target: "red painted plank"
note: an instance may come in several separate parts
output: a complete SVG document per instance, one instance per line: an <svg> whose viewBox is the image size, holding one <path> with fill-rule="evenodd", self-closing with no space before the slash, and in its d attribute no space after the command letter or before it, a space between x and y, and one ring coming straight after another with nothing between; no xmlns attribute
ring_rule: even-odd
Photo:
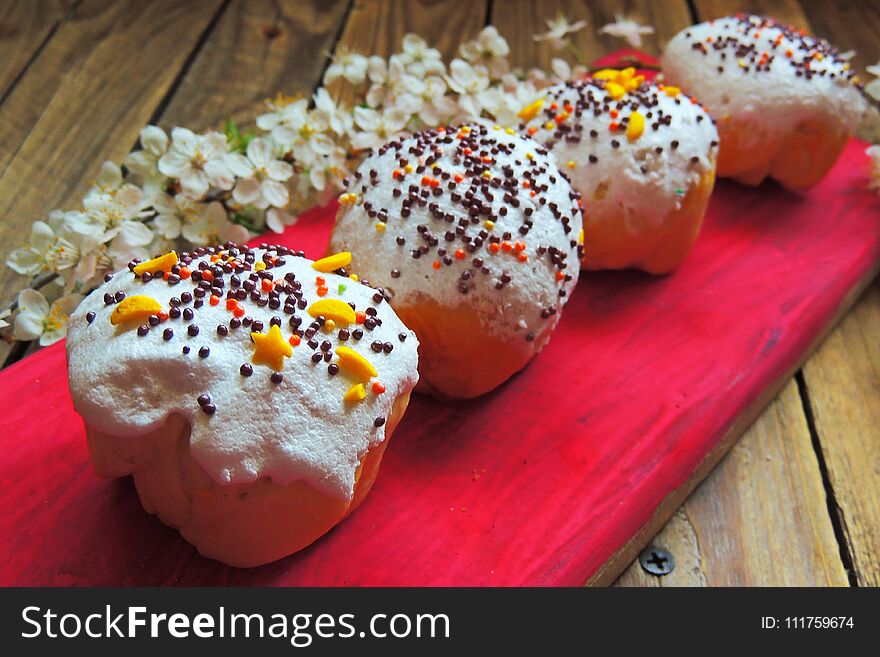
<svg viewBox="0 0 880 657"><path fill-rule="evenodd" d="M311 548L277 563L251 570L237 570L200 557L178 535L142 511L130 480L103 481L91 473L79 419L72 412L66 386L63 346L49 348L0 373L0 395L6 414L0 445L0 583L25 585L170 584L425 584L574 585L582 583L648 520L663 497L682 484L758 393L785 373L826 325L845 296L880 261L880 198L867 193L865 145L853 140L830 176L811 192L797 196L771 184L752 190L721 181L713 198L704 230L691 256L677 273L660 279L634 272L585 274L546 350L523 372L500 389L478 400L445 403L418 396L391 442L374 492L357 512ZM292 229L283 239L319 255L331 225L330 212L318 212Z"/></svg>

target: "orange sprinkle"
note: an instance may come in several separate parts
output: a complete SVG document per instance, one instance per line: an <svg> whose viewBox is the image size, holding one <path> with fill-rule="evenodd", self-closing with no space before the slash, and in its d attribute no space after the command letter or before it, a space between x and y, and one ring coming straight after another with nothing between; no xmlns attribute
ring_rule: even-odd
<svg viewBox="0 0 880 657"><path fill-rule="evenodd" d="M157 313L157 315L161 321L166 321L169 317L168 313L164 311L161 311Z"/></svg>
<svg viewBox="0 0 880 657"><path fill-rule="evenodd" d="M438 187L440 184L440 180L436 178L431 178L429 181L429 186L433 188Z"/></svg>
<svg viewBox="0 0 880 657"><path fill-rule="evenodd" d="M220 300L220 297L216 295L211 295L210 300L209 298L209 303L211 306L215 306L219 304Z"/></svg>
<svg viewBox="0 0 880 657"><path fill-rule="evenodd" d="M558 109L558 104L555 102L554 102L550 105L550 109L556 111L554 110Z"/></svg>
<svg viewBox="0 0 880 657"><path fill-rule="evenodd" d="M573 108L571 104L567 102L566 102L564 106L565 111L569 113L570 114L573 110Z"/></svg>
<svg viewBox="0 0 880 657"><path fill-rule="evenodd" d="M530 187L530 183L528 180L524 180L522 184L523 189L524 188L528 188Z"/></svg>
<svg viewBox="0 0 880 657"><path fill-rule="evenodd" d="M355 314L356 323L359 324L363 324L366 320L366 313L362 311L357 311Z"/></svg>
<svg viewBox="0 0 880 657"><path fill-rule="evenodd" d="M789 58L793 57L793 51L789 49L790 50L786 50L785 55Z"/></svg>
<svg viewBox="0 0 880 657"><path fill-rule="evenodd" d="M455 174L453 178L453 180L457 183L461 183L464 178L465 177L461 174Z"/></svg>
<svg viewBox="0 0 880 657"><path fill-rule="evenodd" d="M494 254L498 253L500 249L499 243L493 242L488 247L490 252Z"/></svg>
<svg viewBox="0 0 880 657"><path fill-rule="evenodd" d="M315 280L316 281L316 285L321 286L327 285L326 284L325 278L321 276L317 276Z"/></svg>
<svg viewBox="0 0 880 657"><path fill-rule="evenodd" d="M263 291L270 292L273 288L273 282L271 279L263 278L261 286Z"/></svg>
<svg viewBox="0 0 880 657"><path fill-rule="evenodd" d="M526 244L523 242L516 242L514 245L515 250L518 252L524 251L526 248Z"/></svg>
<svg viewBox="0 0 880 657"><path fill-rule="evenodd" d="M612 118L617 118L619 114L620 113L616 110L611 110L610 113L609 113Z"/></svg>
<svg viewBox="0 0 880 657"><path fill-rule="evenodd" d="M517 257L520 262L524 262L528 261L528 256L529 255L524 252L520 252L517 256Z"/></svg>
<svg viewBox="0 0 880 657"><path fill-rule="evenodd" d="M328 293L329 289L326 285L322 285L317 288L316 293L320 296L324 296Z"/></svg>
<svg viewBox="0 0 880 657"><path fill-rule="evenodd" d="M481 158L483 163L489 163L493 162L493 158L490 156L485 156Z"/></svg>
<svg viewBox="0 0 880 657"><path fill-rule="evenodd" d="M612 132L616 132L617 131L619 127L619 123L616 121L612 121L609 126L609 130Z"/></svg>
<svg viewBox="0 0 880 657"><path fill-rule="evenodd" d="M219 255L215 254L210 256L210 261L216 263L219 259Z"/></svg>
<svg viewBox="0 0 880 657"><path fill-rule="evenodd" d="M440 269L441 265L441 263L438 259L438 261L434 261L432 265L434 269Z"/></svg>
<svg viewBox="0 0 880 657"><path fill-rule="evenodd" d="M471 149L467 147L463 149L463 154L465 155L469 155L472 153L472 149Z"/></svg>
<svg viewBox="0 0 880 657"><path fill-rule="evenodd" d="M394 179L398 179L398 178L402 177L402 171L399 169L395 169L392 175Z"/></svg>
<svg viewBox="0 0 880 657"><path fill-rule="evenodd" d="M501 249L505 252L509 252L513 249L512 245L506 240L501 243Z"/></svg>
<svg viewBox="0 0 880 657"><path fill-rule="evenodd" d="M234 316L239 318L245 315L245 310L243 306L239 305L238 305L233 309L233 314Z"/></svg>
<svg viewBox="0 0 880 657"><path fill-rule="evenodd" d="M228 310L232 310L236 308L238 304L238 303L236 299L227 299L226 302L226 309Z"/></svg>
<svg viewBox="0 0 880 657"><path fill-rule="evenodd" d="M170 272L165 272L163 275L163 279L167 281L170 276Z"/></svg>
<svg viewBox="0 0 880 657"><path fill-rule="evenodd" d="M386 390L385 386L381 383L377 381L372 383L372 391L376 394L383 394Z"/></svg>
<svg viewBox="0 0 880 657"><path fill-rule="evenodd" d="M530 196L533 197L537 196L536 195L536 193L534 190L530 192Z"/></svg>
<svg viewBox="0 0 880 657"><path fill-rule="evenodd" d="M534 127L529 127L527 130L527 134L530 135L534 135L537 131L537 127L532 126Z"/></svg>
<svg viewBox="0 0 880 657"><path fill-rule="evenodd" d="M191 275L191 272L189 268L185 267L180 267L179 274L180 278L183 280L189 279Z"/></svg>
<svg viewBox="0 0 880 657"><path fill-rule="evenodd" d="M202 279L204 280L211 281L213 280L213 274L210 270L206 269L205 270L201 270Z"/></svg>
<svg viewBox="0 0 880 657"><path fill-rule="evenodd" d="M559 114L554 117L554 119L558 125L565 121L568 115L563 113L564 114Z"/></svg>
<svg viewBox="0 0 880 657"><path fill-rule="evenodd" d="M301 338L297 335L293 334L289 339L289 343L293 346L297 346L301 343Z"/></svg>

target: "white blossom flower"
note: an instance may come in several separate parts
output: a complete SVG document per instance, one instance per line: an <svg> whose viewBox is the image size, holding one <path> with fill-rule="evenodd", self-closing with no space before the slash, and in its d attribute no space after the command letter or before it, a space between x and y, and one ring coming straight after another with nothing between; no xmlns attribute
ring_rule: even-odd
<svg viewBox="0 0 880 657"><path fill-rule="evenodd" d="M284 182L293 175L293 168L289 163L277 158L273 150L272 140L265 138L254 138L248 146L246 156L239 153L231 153L226 156L227 167L239 178L232 193L234 201L244 206L251 205L259 209L264 209L270 206L282 208L288 204L289 194Z"/></svg>
<svg viewBox="0 0 880 657"><path fill-rule="evenodd" d="M356 85L361 83L365 80L367 72L367 58L360 54L353 52L342 46L337 49L332 59L332 63L327 69L324 76L324 85L329 84L338 79L343 78L351 84Z"/></svg>
<svg viewBox="0 0 880 657"><path fill-rule="evenodd" d="M462 44L458 50L463 59L473 65L479 64L485 66L491 78L496 79L501 78L509 69L509 63L507 59L510 52L509 44L499 33L495 27L490 25L484 28L474 40Z"/></svg>
<svg viewBox="0 0 880 657"><path fill-rule="evenodd" d="M654 27L650 25L642 25L635 21L620 14L616 14L614 23L607 24L598 30L598 34L607 34L614 37L625 39L630 46L637 48L642 45L642 35L654 33Z"/></svg>
<svg viewBox="0 0 880 657"><path fill-rule="evenodd" d="M534 41L548 41L555 50L565 49L568 35L583 29L588 23L584 20L579 20L574 23L570 23L566 17L560 14L557 18L545 21L549 32L533 36Z"/></svg>
<svg viewBox="0 0 880 657"><path fill-rule="evenodd" d="M158 166L159 159L168 151L168 135L159 127L150 125L142 129L140 133L140 143L142 148L129 154L124 162L129 171L141 177L145 191L150 196L166 184L166 176L159 171Z"/></svg>
<svg viewBox="0 0 880 657"><path fill-rule="evenodd" d="M313 97L313 100L315 108L312 114L316 124L320 126L326 126L335 133L340 136L348 133L352 126L352 121L351 114L338 107L330 94L324 88L320 88Z"/></svg>
<svg viewBox="0 0 880 657"><path fill-rule="evenodd" d="M393 107L382 110L375 110L370 108L358 107L354 109L354 122L362 132L355 132L351 140L353 147L357 149L374 149L379 147L391 138L404 130L409 116Z"/></svg>
<svg viewBox="0 0 880 657"><path fill-rule="evenodd" d="M372 83L366 95L366 103L373 108L377 108L392 103L396 90L400 87L400 83L407 70L399 55L391 57L387 62L379 57L371 57L368 67L370 79Z"/></svg>
<svg viewBox="0 0 880 657"><path fill-rule="evenodd" d="M183 194L177 194L174 198L164 192L155 196L153 200L153 208L157 213L153 221L153 226L160 237L169 240L173 240L181 235L183 226L187 223L200 220L203 209L203 204L190 198Z"/></svg>
<svg viewBox="0 0 880 657"><path fill-rule="evenodd" d="M11 315L11 310L7 308L7 309L0 311L0 329L7 328L10 322L6 321Z"/></svg>
<svg viewBox="0 0 880 657"><path fill-rule="evenodd" d="M880 101L880 61L877 64L866 67L867 73L876 77L866 84L863 91L869 96L876 100Z"/></svg>
<svg viewBox="0 0 880 657"><path fill-rule="evenodd" d="M230 222L226 211L221 203L215 201L202 206L202 212L183 226L182 233L184 237L193 244L200 245L220 244L228 241L242 243L250 239L250 235L245 227L234 223Z"/></svg>
<svg viewBox="0 0 880 657"><path fill-rule="evenodd" d="M211 186L224 190L231 189L234 180L224 161L224 157L228 151L226 137L218 132L210 132L200 136L185 128L177 127L172 130L171 147L158 161L158 170L165 175L178 179L183 192L194 198L202 198L209 190Z"/></svg>
<svg viewBox="0 0 880 657"><path fill-rule="evenodd" d="M447 83L452 90L459 94L458 104L467 115L474 118L479 118L482 108L478 96L489 87L489 78L486 69L482 66L473 67L462 59L454 59L450 64L450 74L447 78Z"/></svg>
<svg viewBox="0 0 880 657"><path fill-rule="evenodd" d="M867 149L866 152L871 159L871 164L870 175L868 184L868 188L877 192L880 193L880 144L874 144Z"/></svg>
<svg viewBox="0 0 880 657"><path fill-rule="evenodd" d="M585 66L577 65L572 68L567 61L560 58L553 58L551 62L551 70L558 79L562 81L581 79L585 78L588 72Z"/></svg>
<svg viewBox="0 0 880 657"><path fill-rule="evenodd" d="M432 73L443 74L445 70L440 53L437 49L429 47L425 40L417 35L409 33L403 37L403 52L399 54L399 59L409 74L419 77Z"/></svg>
<svg viewBox="0 0 880 657"><path fill-rule="evenodd" d="M44 272L59 273L73 268L76 277L85 280L89 279L94 275L96 264L95 252L101 240L92 233L78 233L57 218L65 213L53 211L50 215L50 223L39 221L33 223L28 243L12 252L6 262L15 272L26 275L34 275Z"/></svg>
<svg viewBox="0 0 880 657"><path fill-rule="evenodd" d="M278 208L270 208L266 214L266 226L275 233L283 233L286 227L293 225L297 222L298 217L290 214Z"/></svg>
<svg viewBox="0 0 880 657"><path fill-rule="evenodd" d="M83 202L83 207L91 222L101 224L104 230L102 240L106 242L117 237L131 246L145 246L153 240L152 232L140 220L140 214L147 204L143 190L133 184L123 182L119 167L110 162L105 162L97 179L97 185L88 192Z"/></svg>
<svg viewBox="0 0 880 657"><path fill-rule="evenodd" d="M48 346L60 340L65 336L70 312L81 299L81 295L72 295L59 299L50 305L41 292L27 288L19 293L18 300L18 312L15 319L13 334L16 339L22 341L39 340L40 346Z"/></svg>

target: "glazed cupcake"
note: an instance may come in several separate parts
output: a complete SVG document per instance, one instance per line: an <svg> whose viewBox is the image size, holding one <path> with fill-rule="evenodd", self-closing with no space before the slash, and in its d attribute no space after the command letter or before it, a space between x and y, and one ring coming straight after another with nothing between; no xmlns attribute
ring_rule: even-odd
<svg viewBox="0 0 880 657"><path fill-rule="evenodd" d="M387 143L364 161L347 185L331 239L331 249L351 251L355 256L355 272L382 288L400 318L418 334L420 342L420 388L441 397L472 398L497 387L525 365L546 344L577 281L582 221L578 195L539 144L500 127L475 124L427 131Z"/></svg>
<svg viewBox="0 0 880 657"><path fill-rule="evenodd" d="M546 88L544 97L520 111L521 130L549 149L560 168L567 172L575 189L582 195L585 238L582 266L591 270L637 268L656 274L671 272L685 259L698 235L714 182L718 134L711 117L699 104L675 87L648 83L631 68L620 71L610 69L597 72L591 79L567 82Z"/></svg>
<svg viewBox="0 0 880 657"><path fill-rule="evenodd" d="M342 253L314 262L285 247L228 245L180 254L170 253L115 274L82 302L71 318L67 346L70 388L75 409L84 419L93 468L100 476L132 476L144 508L175 528L203 554L235 566L252 566L276 560L310 544L350 513L370 490L389 439L405 410L417 377L417 338L398 318L381 294L348 276L349 254Z"/></svg>
<svg viewBox="0 0 880 657"><path fill-rule="evenodd" d="M696 96L717 119L721 141L717 175L733 178L745 184L756 185L769 176L789 189L804 189L816 184L832 167L858 124L866 106L848 61L828 42L766 17L741 14L695 25L680 32L668 43L662 58L664 74L669 82Z"/></svg>

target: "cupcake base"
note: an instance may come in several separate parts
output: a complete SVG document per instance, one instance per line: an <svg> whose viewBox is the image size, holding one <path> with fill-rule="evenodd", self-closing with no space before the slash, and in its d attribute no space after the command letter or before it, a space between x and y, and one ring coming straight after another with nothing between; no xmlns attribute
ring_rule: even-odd
<svg viewBox="0 0 880 657"><path fill-rule="evenodd" d="M591 203L588 198L584 206L584 254L581 264L583 269L594 270L636 268L655 274L669 273L679 266L690 251L698 235L714 184L714 171L710 170L686 190L679 207L661 217L602 202Z"/></svg>
<svg viewBox="0 0 880 657"><path fill-rule="evenodd" d="M132 474L142 504L145 510L158 516L162 522L177 529L203 555L234 566L251 567L277 560L306 547L328 531L359 505L373 485L386 447L409 402L409 393L397 398L387 420L385 440L368 451L362 458L355 480L354 492L350 500L335 498L316 490L301 480L283 486L266 477L247 484L222 484L211 478L192 458L189 445L190 425L180 415L172 415L163 427L147 435L133 438L111 435L86 426L88 444L94 470L101 476L116 477Z"/></svg>

